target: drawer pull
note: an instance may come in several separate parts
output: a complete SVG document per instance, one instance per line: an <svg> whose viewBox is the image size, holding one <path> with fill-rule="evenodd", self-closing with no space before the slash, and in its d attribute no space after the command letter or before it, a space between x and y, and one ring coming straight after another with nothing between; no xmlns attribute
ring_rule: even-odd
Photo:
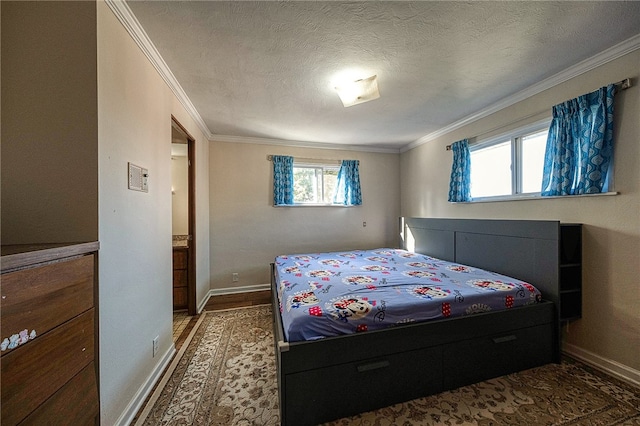
<svg viewBox="0 0 640 426"><path fill-rule="evenodd" d="M507 342L516 340L518 338L514 335L508 335L510 336L506 336L493 338L494 343L498 344L499 343L505 343Z"/></svg>
<svg viewBox="0 0 640 426"><path fill-rule="evenodd" d="M360 373L379 369L389 367L390 364L389 361L384 360L386 361L382 361L374 362L366 364L358 365L356 370Z"/></svg>

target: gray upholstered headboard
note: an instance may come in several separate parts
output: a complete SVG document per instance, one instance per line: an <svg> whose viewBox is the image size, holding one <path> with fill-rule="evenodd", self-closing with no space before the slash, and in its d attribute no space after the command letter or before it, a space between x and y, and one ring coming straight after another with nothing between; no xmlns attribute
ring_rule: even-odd
<svg viewBox="0 0 640 426"><path fill-rule="evenodd" d="M408 250L450 261L489 270L514 277L531 283L541 291L544 299L552 301L558 306L559 298L559 255L560 221L457 219L421 218L403 218L400 221L401 246Z"/></svg>

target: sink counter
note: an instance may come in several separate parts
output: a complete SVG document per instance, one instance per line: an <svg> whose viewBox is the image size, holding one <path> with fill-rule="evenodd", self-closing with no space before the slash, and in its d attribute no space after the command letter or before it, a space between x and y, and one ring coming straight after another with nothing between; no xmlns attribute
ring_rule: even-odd
<svg viewBox="0 0 640 426"><path fill-rule="evenodd" d="M189 246L189 236L187 235L173 235L173 239L172 244L173 244L173 248L188 248Z"/></svg>

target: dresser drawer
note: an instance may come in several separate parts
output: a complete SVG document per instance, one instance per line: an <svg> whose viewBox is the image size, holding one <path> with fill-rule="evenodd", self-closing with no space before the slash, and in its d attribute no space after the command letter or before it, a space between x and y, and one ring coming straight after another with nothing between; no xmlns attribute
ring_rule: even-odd
<svg viewBox="0 0 640 426"><path fill-rule="evenodd" d="M29 335L34 330L36 338L64 322L93 307L94 303L94 259L92 255L82 257L38 267L2 274L1 299L1 312L2 332L1 341L26 330ZM1 353L4 357L11 349L7 348Z"/></svg>
<svg viewBox="0 0 640 426"><path fill-rule="evenodd" d="M310 425L319 419L327 421L371 410L383 404L404 401L439 392L442 386L442 353L440 347L394 354L365 361L335 365L317 369L286 375L286 395L287 407L294 407L285 414L283 424ZM359 393L363 396L356 399L343 397L344 392ZM300 395L313 395L312 400L300 400Z"/></svg>
<svg viewBox="0 0 640 426"><path fill-rule="evenodd" d="M2 356L1 361L1 397L2 401L1 412L2 424L13 425L19 422L56 392L84 368L94 360L94 308L86 312L34 340L29 342Z"/></svg>
<svg viewBox="0 0 640 426"><path fill-rule="evenodd" d="M95 364L91 362L43 404L26 418L19 426L31 425L36 426L43 425L52 426L75 425L95 425L99 412ZM68 401L75 401L71 405Z"/></svg>

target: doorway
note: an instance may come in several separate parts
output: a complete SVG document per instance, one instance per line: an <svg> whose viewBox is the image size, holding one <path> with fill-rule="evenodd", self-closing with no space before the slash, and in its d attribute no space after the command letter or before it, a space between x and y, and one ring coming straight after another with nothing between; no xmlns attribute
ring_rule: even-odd
<svg viewBox="0 0 640 426"><path fill-rule="evenodd" d="M172 232L173 266L172 271L173 311L186 311L188 315L196 315L196 310L195 249L196 245L195 232L195 140L177 120L172 115L171 122L172 135L171 148L172 209Z"/></svg>

